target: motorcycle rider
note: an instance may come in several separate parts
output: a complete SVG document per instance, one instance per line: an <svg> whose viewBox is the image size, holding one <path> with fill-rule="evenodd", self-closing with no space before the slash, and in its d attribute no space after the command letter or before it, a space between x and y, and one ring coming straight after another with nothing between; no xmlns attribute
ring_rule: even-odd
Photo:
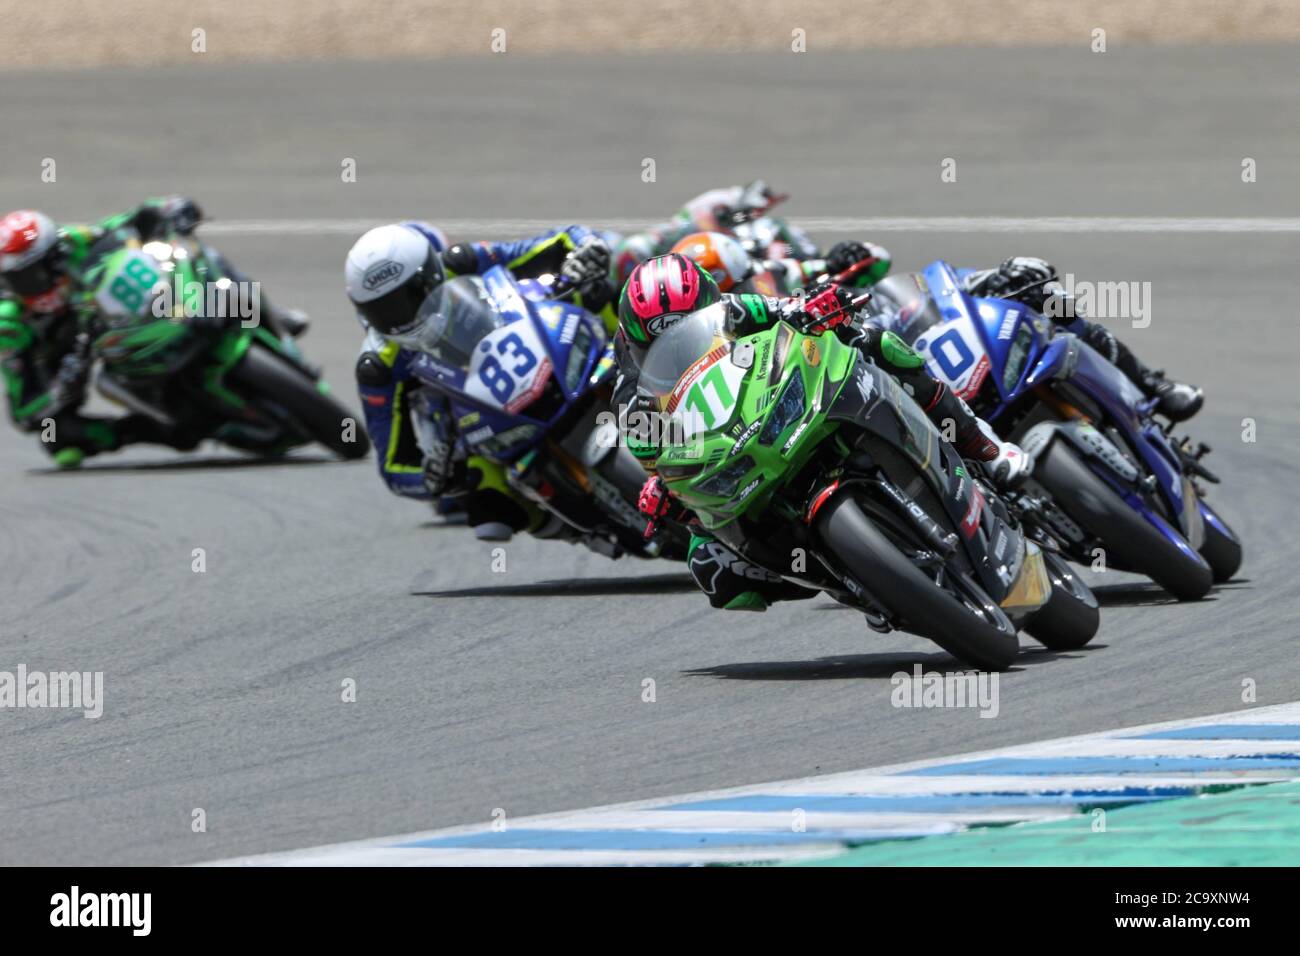
<svg viewBox="0 0 1300 956"><path fill-rule="evenodd" d="M1076 334L1120 369L1146 396L1157 400L1157 410L1176 423L1194 416L1203 405L1203 391L1198 387L1166 378L1163 372L1147 368L1123 342L1101 324L1089 321L1080 313L1073 299L1061 284L1056 267L1040 258L1017 256L1006 259L997 268L980 270L961 270L959 274L966 290L973 295L1011 299L1020 302L1049 318L1062 330Z"/></svg>
<svg viewBox="0 0 1300 956"><path fill-rule="evenodd" d="M615 250L615 278L620 283L626 280L635 266L643 260L667 253L690 234L701 232L720 233L734 237L744 223L763 214L787 197L775 193L760 179L750 183L709 190L688 201L669 222L624 237ZM773 246L745 250L754 258L771 263L774 271L786 277L791 289L801 287L820 275L844 271L836 264L874 258L872 268L854 277L852 284L858 288L870 285L889 272L891 260L888 250L875 244L852 241L839 242L824 256L804 231L783 220L777 220L778 236Z"/></svg>
<svg viewBox="0 0 1300 956"><path fill-rule="evenodd" d="M426 297L450 277L478 274L500 264L518 278L562 276L578 290L574 302L595 313L612 315L613 292L608 278L610 251L603 238L578 224L517 242L459 243L440 250L427 224L408 222L377 227L363 235L349 251L345 265L346 291L366 332L356 367L358 389L382 479L393 494L423 500L459 500L477 537L484 540L504 540L523 530L540 537L570 537L570 528L512 491L501 464L466 451L446 396L423 385L411 370L435 316L417 314Z"/></svg>
<svg viewBox="0 0 1300 956"><path fill-rule="evenodd" d="M852 293L834 283L812 288L807 296L784 299L721 292L712 276L693 260L678 253L648 259L634 269L619 297L619 330L615 344L620 372L614 395L615 406L637 411L654 411L652 400L637 394L639 367L654 340L676 321L700 309L722 303L728 328L740 338L784 320L807 332L836 331L880 367L894 375L943 433L952 428L953 444L964 457L981 461L1000 487L1014 487L1032 471L1032 458L1011 442L1001 442L988 424L977 418L957 395L924 371L924 359L893 333L870 325L855 333L847 325L852 316ZM742 610L764 610L772 601L809 596L813 593L750 563L695 527L689 549L688 568L714 607ZM664 484L653 474L642 489L640 508L650 519L647 533L674 509ZM658 449L628 435L628 449L650 468Z"/></svg>
<svg viewBox="0 0 1300 956"><path fill-rule="evenodd" d="M195 447L197 440L139 413L110 419L80 414L91 364L89 322L95 311L88 271L106 254L128 243L163 238L172 231L190 236L202 218L195 201L181 197L149 199L134 209L93 223L58 226L46 213L19 209L0 218L0 370L4 377L11 419L22 431L41 432L44 445L59 467L76 467L88 456L142 441L185 450ZM307 324L301 313L276 309L262 300L262 316L276 333L301 334ZM243 277L214 250L205 250L233 281Z"/></svg>

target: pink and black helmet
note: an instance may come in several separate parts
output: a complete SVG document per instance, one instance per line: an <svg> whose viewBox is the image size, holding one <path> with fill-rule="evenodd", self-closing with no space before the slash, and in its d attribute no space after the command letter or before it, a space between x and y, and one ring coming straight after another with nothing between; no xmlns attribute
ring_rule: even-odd
<svg viewBox="0 0 1300 956"><path fill-rule="evenodd" d="M718 302L722 295L714 278L691 259L681 254L674 253L645 260L633 269L623 289L618 310L620 328L631 342L642 347L647 346L677 319Z"/></svg>

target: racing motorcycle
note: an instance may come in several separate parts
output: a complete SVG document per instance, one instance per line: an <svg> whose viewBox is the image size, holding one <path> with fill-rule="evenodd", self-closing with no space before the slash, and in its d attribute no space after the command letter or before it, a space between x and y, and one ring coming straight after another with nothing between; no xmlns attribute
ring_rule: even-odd
<svg viewBox="0 0 1300 956"><path fill-rule="evenodd" d="M1202 483L1220 481L1201 461L1210 448L1173 435L1173 424L1162 426L1155 418L1155 405L1121 371L1076 336L1055 330L1051 322L1016 301L971 296L963 290L957 273L944 261L936 261L919 273L888 276L873 288L876 309L887 303L888 324L927 358L927 367L996 428L1000 436L1018 443L1037 460L1025 504L1052 532L1075 562L1091 563L1102 548L1109 567L1145 574L1180 599L1200 599L1214 583L1229 580L1242 563L1242 545L1233 530L1205 500Z"/></svg>
<svg viewBox="0 0 1300 956"><path fill-rule="evenodd" d="M771 210L789 198L787 194L775 194L763 205L746 207L732 212L721 224L723 231L730 233L753 260L775 262L810 259L817 255L817 247L807 233L787 220L773 215ZM756 289L761 294L784 294L803 285L800 276L777 276L777 289L773 292Z"/></svg>
<svg viewBox="0 0 1300 956"><path fill-rule="evenodd" d="M174 234L165 241L131 241L103 253L86 273L93 292L96 331L89 346L96 361L95 387L104 397L196 441L210 437L238 450L271 456L316 441L346 460L365 457L371 444L357 417L329 394L328 388L290 340L279 338L261 324L249 324L231 304L238 292L195 239ZM197 316L211 317L200 327L190 320Z"/></svg>
<svg viewBox="0 0 1300 956"><path fill-rule="evenodd" d="M1050 648L1083 647L1098 630L1099 612L1095 598L1046 536L1028 537L1013 511L968 467L898 382L832 333L805 334L786 322L742 338L728 330L723 303L681 318L650 345L637 386L668 420L655 469L673 497L692 511L705 529L750 561L791 582L822 591L865 614L869 626L881 633L897 628L927 637L960 659L983 668L1004 669L1018 656L1020 627Z"/></svg>
<svg viewBox="0 0 1300 956"><path fill-rule="evenodd" d="M516 278L503 267L492 267L482 275L451 278L430 293L419 309L416 322L427 331L410 347L416 355L410 370L425 388L448 397L466 451L503 465L508 483L519 494L576 529L583 544L607 556L685 557L690 534L669 523L647 540L645 519L634 506L647 473L621 440L617 418L608 411L617 370L613 345L599 319L565 298L574 288L563 277L552 282Z"/></svg>

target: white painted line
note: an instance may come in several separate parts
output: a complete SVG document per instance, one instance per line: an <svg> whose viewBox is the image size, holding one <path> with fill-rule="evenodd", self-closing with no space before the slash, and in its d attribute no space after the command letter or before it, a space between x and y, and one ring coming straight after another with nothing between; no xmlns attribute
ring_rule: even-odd
<svg viewBox="0 0 1300 956"><path fill-rule="evenodd" d="M882 769L837 776L833 779L813 778L719 792L726 796L801 794L821 796L901 796L1002 793L1011 792L1034 794L1064 791L1090 791L1120 789L1184 788L1218 784L1234 784L1292 780L1298 773L1285 770L1257 771L1232 771L1164 774L1012 775L981 775L905 776L895 769ZM999 750L978 754L962 755L911 766L927 766L1012 756ZM690 794L670 802L682 802L713 798ZM660 807L669 800L655 802Z"/></svg>
<svg viewBox="0 0 1300 956"><path fill-rule="evenodd" d="M1183 234L1231 233L1300 234L1300 217L1112 217L1102 216L1012 217L956 216L952 217L802 217L791 220L812 233L870 235L881 233L1100 233ZM213 220L201 226L204 235L265 235L274 236L319 235L357 236L375 226L394 221L380 218L351 219ZM436 222L452 239L476 240L537 234L573 222L562 217L554 219L443 219ZM647 220L623 218L593 221L590 225L622 233L633 232L647 227Z"/></svg>
<svg viewBox="0 0 1300 956"><path fill-rule="evenodd" d="M845 773L719 790L511 820L499 837L490 825L478 824L223 861L218 865L621 865L757 861L824 855L844 845L837 837L845 832L936 831L959 829L975 822L1009 822L1005 805L981 807L975 803L946 812L809 810L804 817L805 837L791 843L791 815L764 809L664 810L665 806L759 795L901 796L1004 793L1029 795L1051 791L1139 790L1160 787L1196 788L1218 783L1253 783L1297 779L1300 770L1221 770L1208 767L1202 772L1122 774L967 775L911 776L906 772L994 758L1081 756L1123 757L1161 755L1218 758L1290 750L1286 741L1241 741L1129 740L1137 734L1207 725L1300 723L1300 702L1167 722ZM565 841L581 842L584 833L597 834L597 842L609 843L612 834L627 832L626 847L525 848L508 846L510 831L558 831ZM646 848L646 834L752 834L746 845ZM1020 822L1071 815L1071 805L1026 805L1013 817ZM488 846L397 846L467 836ZM780 845L762 846L768 834L784 836Z"/></svg>
<svg viewBox="0 0 1300 956"><path fill-rule="evenodd" d="M1109 739L1074 746L1068 741L1046 743L1018 750L1005 756L1028 757L1114 757L1118 756L1155 758L1166 757L1208 757L1257 756L1281 754L1300 754L1300 740L1207 740L1173 739L1147 740Z"/></svg>
<svg viewBox="0 0 1300 956"><path fill-rule="evenodd" d="M725 847L702 850L577 850L383 847L362 848L343 856L326 847L319 851L303 851L292 859L260 860L256 858L224 861L210 865L223 866L274 863L278 865L350 867L427 867L616 866L658 866L769 862L824 858L842 850L841 843L829 841L779 847Z"/></svg>

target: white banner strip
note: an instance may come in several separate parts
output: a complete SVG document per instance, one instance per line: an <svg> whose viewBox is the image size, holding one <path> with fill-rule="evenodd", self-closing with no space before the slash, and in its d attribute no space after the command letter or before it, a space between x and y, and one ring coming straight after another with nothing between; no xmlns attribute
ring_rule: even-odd
<svg viewBox="0 0 1300 956"><path fill-rule="evenodd" d="M1300 218L1279 218L1063 217L809 217L792 220L812 233L870 235L889 232L916 233L1081 233L1200 234L1235 233L1300 234ZM202 232L208 235L257 235L280 236L305 235L358 235L391 219L318 219L268 220L214 220L203 225ZM534 234L569 224L572 220L560 219L442 219L435 223L454 239L463 237L474 239ZM617 232L631 232L646 228L649 223L638 219L599 220L592 225Z"/></svg>

